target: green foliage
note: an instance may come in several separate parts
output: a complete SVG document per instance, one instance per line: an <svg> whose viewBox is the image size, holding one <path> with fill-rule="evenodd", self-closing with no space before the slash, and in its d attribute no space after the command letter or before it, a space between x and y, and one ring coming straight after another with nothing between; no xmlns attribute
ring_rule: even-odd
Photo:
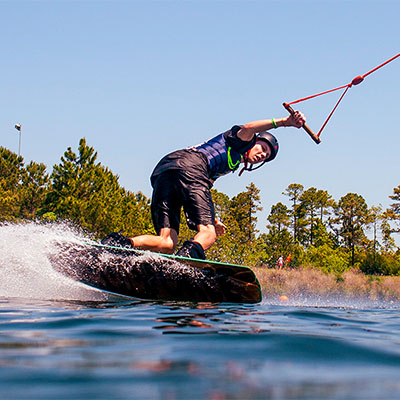
<svg viewBox="0 0 400 400"><path fill-rule="evenodd" d="M371 275L400 275L400 257L393 254L387 253L370 252L362 254L362 259L360 267L360 270L366 274Z"/></svg>
<svg viewBox="0 0 400 400"><path fill-rule="evenodd" d="M349 264L349 256L344 249L338 248L334 249L327 244L322 245L317 247L311 246L308 248L303 259L303 262L308 265L318 268L327 273L332 273L340 274L344 272L348 268Z"/></svg>
<svg viewBox="0 0 400 400"><path fill-rule="evenodd" d="M154 233L150 213L150 201L140 192L134 194L120 187L117 176L113 175L109 169L96 162L97 154L92 147L87 146L85 139L80 139L78 155L68 148L61 160L60 164L54 166L51 176L47 174L45 165L31 162L24 168L22 157L18 157L8 149L0 148L0 189L2 193L0 200L0 220L36 219L40 218L47 221L68 220L95 233L99 237L105 235L111 231L123 230L129 235L144 233Z"/></svg>
<svg viewBox="0 0 400 400"><path fill-rule="evenodd" d="M49 179L45 164L38 164L32 161L26 168L24 167L23 158L18 156L14 153L2 147L1 146L0 151L0 220L36 219L39 214L48 189Z"/></svg>
<svg viewBox="0 0 400 400"><path fill-rule="evenodd" d="M314 235L313 246L316 247L327 245L333 248L335 247L335 243L334 236L328 230L327 226L320 220L316 220L314 223Z"/></svg>
<svg viewBox="0 0 400 400"><path fill-rule="evenodd" d="M271 230L273 229L280 232L285 229L289 229L290 223L290 215L287 206L280 202L271 207L271 211L267 219L270 224L266 226Z"/></svg>
<svg viewBox="0 0 400 400"><path fill-rule="evenodd" d="M299 235L301 235L301 228L303 224L302 222L302 218L304 211L304 207L299 204L300 200L300 196L302 195L304 189L303 185L294 183L289 185L283 193L283 194L288 196L290 201L292 201L292 210L290 214L292 218L293 222L293 238L295 242L299 240Z"/></svg>
<svg viewBox="0 0 400 400"><path fill-rule="evenodd" d="M56 214L52 212L47 212L42 215L42 220L46 222L55 222L57 219Z"/></svg>
<svg viewBox="0 0 400 400"><path fill-rule="evenodd" d="M393 189L393 195L390 195L389 198L395 201L392 205L391 203L389 210L393 213L395 217L399 217L400 215L400 185Z"/></svg>
<svg viewBox="0 0 400 400"><path fill-rule="evenodd" d="M207 251L207 256L212 259L223 262L231 262L241 264L252 265L260 263L260 252L255 252L254 247L259 248L260 245L256 235L257 231L256 229L257 219L255 214L262 209L259 204L260 202L259 191L252 182L250 185L246 187L246 191L240 193L231 199L227 196L213 189L212 194L216 212L216 217L227 226L226 234L217 239L216 243L211 249Z"/></svg>
<svg viewBox="0 0 400 400"><path fill-rule="evenodd" d="M294 252L295 243L291 235L287 229L279 231L274 227L269 230L268 234L263 236L265 246L264 250L267 256L265 259L265 264L272 267L276 265L279 258L281 256L285 258L290 254L293 254ZM292 265L296 262L292 261Z"/></svg>
<svg viewBox="0 0 400 400"><path fill-rule="evenodd" d="M121 229L124 232L130 237L145 234L156 234L151 220L150 201L142 192L133 193L123 190L122 195L122 199L120 207L121 212L119 221L117 226L115 225L115 230Z"/></svg>
<svg viewBox="0 0 400 400"><path fill-rule="evenodd" d="M0 216L1 220L13 220L18 218L20 213L19 200L19 182L20 184L23 165L22 158L18 158L16 154L0 146L0 194L1 192L0 201Z"/></svg>
<svg viewBox="0 0 400 400"><path fill-rule="evenodd" d="M22 175L22 181L20 187L20 195L21 217L25 219L34 219L42 213L44 201L47 195L49 184L49 176L46 172L46 167L43 163L39 164L31 161Z"/></svg>
<svg viewBox="0 0 400 400"><path fill-rule="evenodd" d="M259 189L252 183L246 187L247 190L233 197L230 203L230 213L239 226L240 230L237 232L239 235L236 240L238 240L242 243L254 241L257 231L256 227L257 219L255 215L257 211L261 211L260 202Z"/></svg>
<svg viewBox="0 0 400 400"><path fill-rule="evenodd" d="M382 245L385 252L392 252L395 248L395 242L392 236L393 231L390 225L389 219L386 216L386 214L383 214L383 218L381 220L380 229L381 227L382 241Z"/></svg>
<svg viewBox="0 0 400 400"><path fill-rule="evenodd" d="M91 230L99 236L103 236L112 231L123 231L130 236L141 233L152 233L149 205L149 200L141 193L134 194L120 187L117 176L113 175L109 169L96 162L97 154L92 147L87 146L86 141L83 137L79 142L78 155L68 148L61 159L61 163L53 167L52 180L52 185L47 195L45 213L53 212L59 219L66 219L78 224L83 228Z"/></svg>
<svg viewBox="0 0 400 400"><path fill-rule="evenodd" d="M351 263L354 267L355 261L356 246L357 247L364 245L367 241L364 231L369 221L370 214L366 202L362 196L354 193L348 193L339 200L336 210L337 219L336 221L342 225L339 233L343 240L344 247L350 250L352 255L351 259Z"/></svg>

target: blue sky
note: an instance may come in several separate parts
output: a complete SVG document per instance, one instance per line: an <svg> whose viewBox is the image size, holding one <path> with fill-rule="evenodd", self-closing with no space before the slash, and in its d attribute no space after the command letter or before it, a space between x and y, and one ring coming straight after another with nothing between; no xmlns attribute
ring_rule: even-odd
<svg viewBox="0 0 400 400"><path fill-rule="evenodd" d="M157 161L168 152L199 143L237 124L259 119L286 116L282 103L349 83L356 76L365 73L400 52L400 1L20 1L0 1L1 68L0 113L0 145L18 153L18 135L13 125L22 124L22 154L27 164L31 160L46 163L49 173L69 146L76 150L81 136L98 152L98 160L120 176L120 183L128 189L151 195L149 177ZM259 216L260 229L264 228L271 205L288 199L281 194L290 183L326 190L337 200L348 192L360 193L370 205L390 205L389 197L400 183L398 150L400 146L398 107L400 57L366 78L363 83L350 89L322 135L322 144L316 145L302 129L282 128L274 131L281 145L277 159L256 172L222 177L214 187L232 197L252 181L260 190L264 210ZM309 124L316 132L341 94L336 92L296 106L307 115Z"/></svg>

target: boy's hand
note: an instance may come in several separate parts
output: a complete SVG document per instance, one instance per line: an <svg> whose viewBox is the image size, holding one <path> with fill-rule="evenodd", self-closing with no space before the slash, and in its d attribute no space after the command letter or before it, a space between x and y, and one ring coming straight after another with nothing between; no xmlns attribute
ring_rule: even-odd
<svg viewBox="0 0 400 400"><path fill-rule="evenodd" d="M304 114L299 111L295 111L293 115L288 116L285 123L285 126L291 126L295 127L300 128L305 124L306 120Z"/></svg>
<svg viewBox="0 0 400 400"><path fill-rule="evenodd" d="M215 228L217 237L220 236L224 235L226 231L226 226L221 222L217 220L215 220Z"/></svg>

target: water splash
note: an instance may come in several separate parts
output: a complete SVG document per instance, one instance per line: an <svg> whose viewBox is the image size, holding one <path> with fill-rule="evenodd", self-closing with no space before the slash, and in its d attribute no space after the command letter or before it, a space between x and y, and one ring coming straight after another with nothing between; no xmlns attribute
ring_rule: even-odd
<svg viewBox="0 0 400 400"><path fill-rule="evenodd" d="M54 243L61 242L67 242L78 243L83 238L83 234L64 224L53 224L45 225L33 222L16 224L9 223L0 226L0 297L9 297L35 299L98 301L107 299L107 294L96 289L89 287L64 276L53 269L47 256L58 254Z"/></svg>
<svg viewBox="0 0 400 400"><path fill-rule="evenodd" d="M193 285L193 291L199 285L199 293L206 289L211 293L219 293L220 287L214 287L215 283L212 278L207 279L207 273L194 267L181 264L172 260L166 260L159 256L150 252L132 256L132 258L109 252L100 252L82 251L89 239L84 233L66 224L43 224L31 222L17 224L7 223L0 226L0 297L51 300L108 301L119 300L126 297L87 286L91 284L97 287L106 287L113 292L124 293L136 287L135 276L130 268L138 263L136 273L145 280L139 286L139 293L146 294L152 298L158 298L152 291L162 292L168 297L176 289L182 286L190 289L188 285L181 285L182 280ZM142 265L147 265L146 273L154 272L154 278L151 282L154 288L148 287L147 274L142 272ZM103 267L97 271L90 267L96 262L100 262ZM126 285L118 286L119 279L126 279ZM163 280L156 278L162 269ZM131 296L137 294L132 292ZM150 295L146 290L150 290Z"/></svg>
<svg viewBox="0 0 400 400"><path fill-rule="evenodd" d="M287 300L282 300L280 296L264 296L261 304L275 306L303 308L324 308L347 309L361 310L378 309L400 309L400 304L394 301L372 300L365 297L351 298L338 295L321 295L317 294L313 295L309 294L296 294L287 296Z"/></svg>
<svg viewBox="0 0 400 400"><path fill-rule="evenodd" d="M51 300L106 301L112 299L113 295L90 287L68 277L54 270L49 260L49 256L60 256L58 243L68 243L82 245L82 240L87 239L83 233L65 224L42 224L30 222L15 224L9 223L0 225L0 297ZM296 290L292 292L283 290L273 294L263 286L263 298L262 305L275 305L293 307L327 307L353 309L367 309L371 308L400 309L399 301L391 301L373 300L361 297L354 297L350 298L342 295L322 295L317 293L303 293ZM159 266L166 271L173 268L173 275L188 274L195 280L204 278L200 272L195 269L185 266L178 268L172 264ZM140 258L155 262L155 266L159 264L160 256L150 253L144 253ZM105 253L104 257L114 257Z"/></svg>

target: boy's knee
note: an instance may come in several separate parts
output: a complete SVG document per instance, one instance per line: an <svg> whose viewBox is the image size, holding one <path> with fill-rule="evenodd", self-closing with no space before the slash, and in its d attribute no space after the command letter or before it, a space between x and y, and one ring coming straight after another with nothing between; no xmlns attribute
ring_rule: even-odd
<svg viewBox="0 0 400 400"><path fill-rule="evenodd" d="M164 239L163 242L163 248L165 253L167 254L171 254L174 252L176 245L172 239Z"/></svg>
<svg viewBox="0 0 400 400"><path fill-rule="evenodd" d="M162 252L166 253L167 254L172 254L175 250L177 244L177 240L173 240L175 239L169 235L165 235L167 236L160 236L160 247L162 248Z"/></svg>
<svg viewBox="0 0 400 400"><path fill-rule="evenodd" d="M173 229L167 228L162 228L159 235L161 242L161 244L164 252L168 254L172 254L174 252L177 245L178 240L178 236L177 232Z"/></svg>

